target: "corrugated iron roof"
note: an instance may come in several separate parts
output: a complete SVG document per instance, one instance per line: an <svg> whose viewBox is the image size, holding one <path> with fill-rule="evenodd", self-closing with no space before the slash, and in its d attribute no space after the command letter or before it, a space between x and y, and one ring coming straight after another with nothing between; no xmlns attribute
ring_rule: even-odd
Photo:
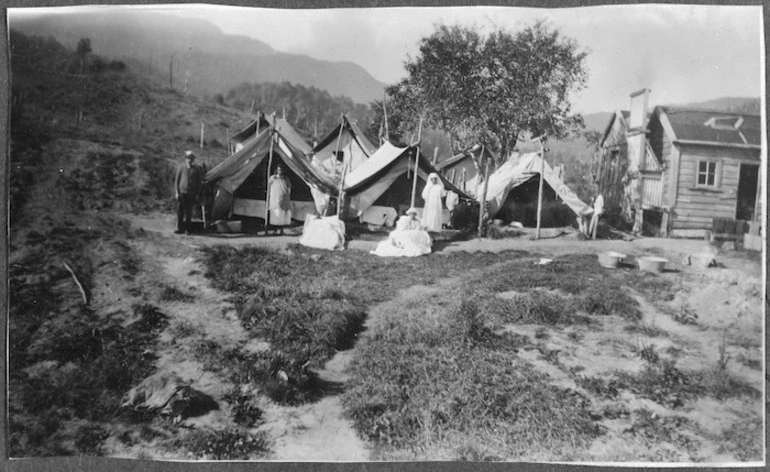
<svg viewBox="0 0 770 472"><path fill-rule="evenodd" d="M692 109L668 106L657 107L665 113L675 134L675 139L689 141L696 141L729 145L761 145L761 120L759 115L736 113L721 111ZM738 124L738 127L727 126L726 123Z"/></svg>

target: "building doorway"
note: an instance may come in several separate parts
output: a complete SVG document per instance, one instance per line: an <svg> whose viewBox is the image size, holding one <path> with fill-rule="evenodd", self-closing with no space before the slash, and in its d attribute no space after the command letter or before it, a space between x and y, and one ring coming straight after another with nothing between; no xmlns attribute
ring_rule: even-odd
<svg viewBox="0 0 770 472"><path fill-rule="evenodd" d="M753 219L756 206L757 194L758 189L759 165L755 164L741 164L740 167L738 189L737 196L736 219L749 221Z"/></svg>

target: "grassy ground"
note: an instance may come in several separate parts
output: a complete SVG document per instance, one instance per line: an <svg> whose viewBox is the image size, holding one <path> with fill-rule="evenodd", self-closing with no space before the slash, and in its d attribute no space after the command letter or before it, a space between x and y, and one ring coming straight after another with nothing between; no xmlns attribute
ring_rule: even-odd
<svg viewBox="0 0 770 472"><path fill-rule="evenodd" d="M440 279L459 275L466 269L490 264L498 256L486 255L455 254L430 260L422 259L391 260L373 257L363 252L332 253L312 250L296 245L287 252L278 252L256 247L240 249L222 246L203 250L206 273L216 288L231 293L242 324L256 337L269 342L270 350L263 353L244 355L213 350L204 354L206 358L219 358L223 364L239 365L231 374L237 380L247 379L258 382L272 399L281 403L295 404L317 399L324 393L309 368L320 368L335 352L351 348L362 328L367 308L393 297L397 291L415 284L430 284ZM232 364L234 355L239 362ZM286 375L280 380L279 371Z"/></svg>

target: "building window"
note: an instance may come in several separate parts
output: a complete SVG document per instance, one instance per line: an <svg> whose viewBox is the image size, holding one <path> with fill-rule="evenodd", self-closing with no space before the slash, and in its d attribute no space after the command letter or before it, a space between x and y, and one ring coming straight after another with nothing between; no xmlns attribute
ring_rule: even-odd
<svg viewBox="0 0 770 472"><path fill-rule="evenodd" d="M696 185L699 187L706 187L717 188L717 171L718 163L715 161L699 161L698 165Z"/></svg>

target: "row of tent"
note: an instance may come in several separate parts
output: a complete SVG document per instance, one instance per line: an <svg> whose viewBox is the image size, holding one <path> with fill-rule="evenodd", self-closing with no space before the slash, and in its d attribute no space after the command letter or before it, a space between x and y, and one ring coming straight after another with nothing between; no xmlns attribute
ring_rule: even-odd
<svg viewBox="0 0 770 472"><path fill-rule="evenodd" d="M310 214L324 214L329 207L331 199L338 196L341 183L344 196L343 218L356 218L373 224L389 224L409 207L412 199L414 171L420 182L415 195L415 206L422 207L421 191L430 173L438 173L446 189L457 194L460 200L476 200L482 173L468 165L477 161L486 150L478 147L438 163L432 162L420 152L419 146L398 147L386 141L377 149L354 124L343 115L341 123L312 148L286 120L261 114L257 119L232 137L235 147L234 153L206 174L206 182L216 189L211 217L216 220L238 217L265 217L266 211L267 177L281 164L292 185L291 199L293 218L302 221ZM542 158L537 152L513 157L489 176L487 187L487 202L490 215L495 215L505 208L526 206L515 190L538 178L532 171L540 168ZM590 211L545 162L544 180L547 185L546 197L559 203L579 215Z"/></svg>

